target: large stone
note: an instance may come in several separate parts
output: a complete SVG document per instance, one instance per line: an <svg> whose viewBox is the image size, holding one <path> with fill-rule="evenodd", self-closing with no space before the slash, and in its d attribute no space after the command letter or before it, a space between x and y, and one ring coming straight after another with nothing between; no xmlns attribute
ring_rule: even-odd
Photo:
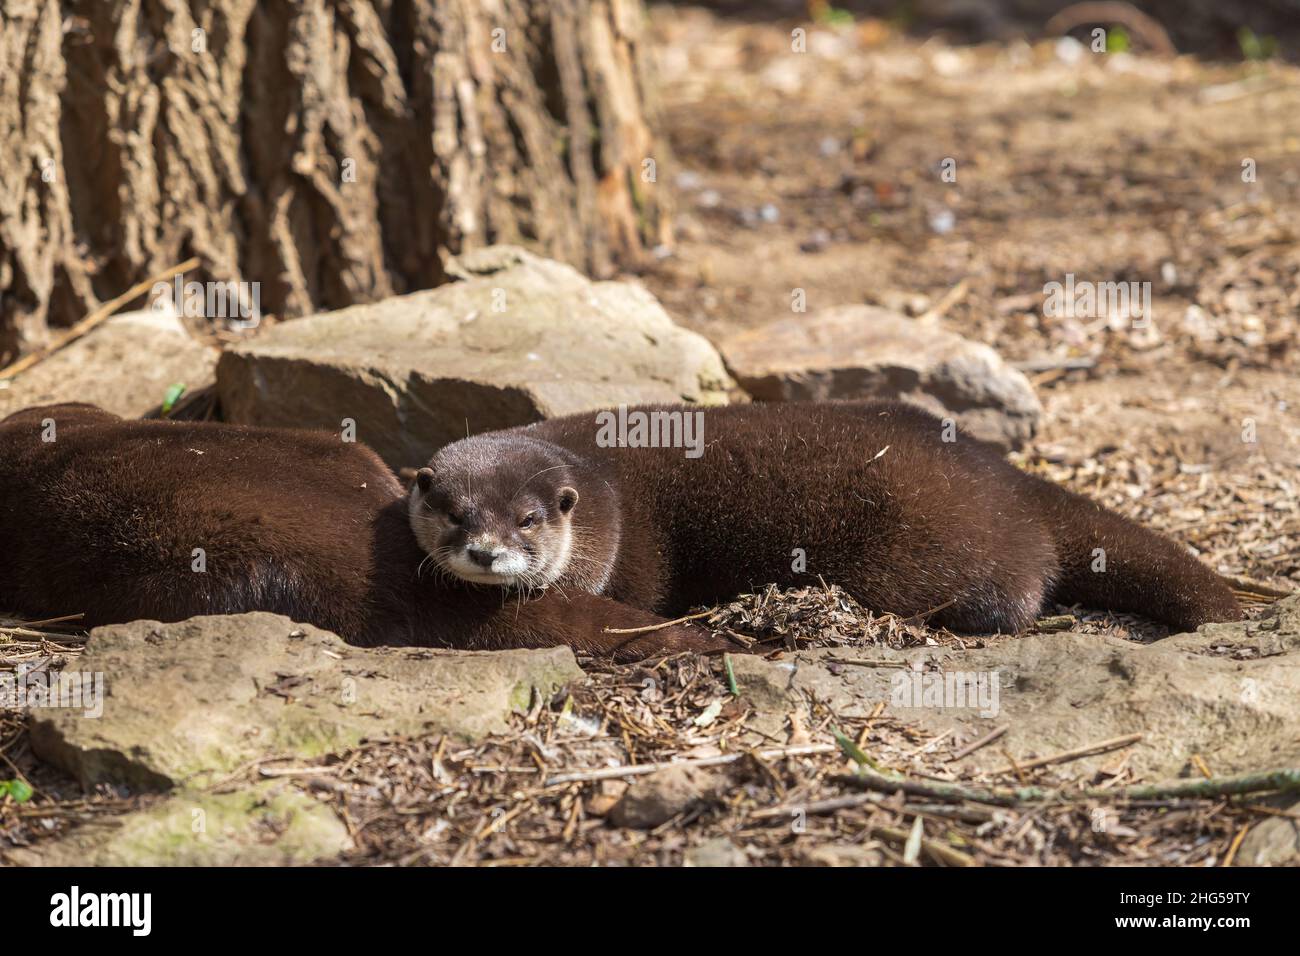
<svg viewBox="0 0 1300 956"><path fill-rule="evenodd" d="M1130 751L1129 764L1142 780L1165 780L1189 771L1198 755L1220 776L1300 764L1300 594L1276 603L1257 620L1213 625L1147 645L1116 638L1068 632L996 640L981 648L836 648L799 652L780 662L734 655L733 664L742 700L753 709L753 729L772 736L788 728L787 715L814 699L841 716L866 716L884 701L887 715L937 735L957 729L962 740L972 740L1005 723L1009 729L996 746L983 748L963 760L961 766L993 771L1008 764L1003 749L1020 759L1063 752L1134 733L1145 735ZM979 706L928 705L925 694L943 674L997 677L996 705L983 715ZM1071 762L1071 772L1093 769L1116 758L1112 753ZM913 665L927 668L916 679Z"/></svg>
<svg viewBox="0 0 1300 956"><path fill-rule="evenodd" d="M729 369L747 393L759 401L851 399L898 399L912 402L942 417L953 417L968 433L1007 448L1019 447L1034 434L1043 409L1025 375L1005 363L991 348L885 309L864 305L848 305L803 314L725 337L719 344Z"/></svg>
<svg viewBox="0 0 1300 956"><path fill-rule="evenodd" d="M93 708L45 708L33 711L29 737L37 755L75 775L84 785L116 780L141 790L200 783L262 757L279 756L308 759L350 748L365 738L440 732L472 741L508 729L510 713L528 708L535 687L545 695L584 677L568 647L488 653L408 648L355 648L330 633L267 612L198 618L171 624L143 621L94 629L76 669L83 674L102 673L106 689L101 716L86 716Z"/></svg>
<svg viewBox="0 0 1300 956"><path fill-rule="evenodd" d="M439 446L466 435L624 403L663 402L723 403L730 383L719 355L705 339L675 325L653 296L640 286L624 282L591 282L568 266L510 247L493 247L465 256L451 265L459 280L435 289L280 324L224 353L218 369L218 386L226 419L251 424L339 429L346 418L356 421L358 436L394 467L423 464Z"/></svg>
<svg viewBox="0 0 1300 956"><path fill-rule="evenodd" d="M182 383L190 392L213 384L218 351L202 344L189 334L172 312L137 311L116 316L9 381L0 381L0 419L23 408L59 402L88 402L125 417L137 417L162 404L169 386Z"/></svg>
<svg viewBox="0 0 1300 956"><path fill-rule="evenodd" d="M112 826L82 825L58 840L41 843L37 849L10 851L7 862L19 866L292 866L333 859L353 846L346 828L330 808L282 782L265 782L229 793L180 792L144 809L115 818Z"/></svg>

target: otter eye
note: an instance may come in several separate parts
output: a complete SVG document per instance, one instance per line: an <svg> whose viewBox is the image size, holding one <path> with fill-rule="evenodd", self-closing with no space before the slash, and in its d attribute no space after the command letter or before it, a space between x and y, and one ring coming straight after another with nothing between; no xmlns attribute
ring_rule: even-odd
<svg viewBox="0 0 1300 956"><path fill-rule="evenodd" d="M447 521L454 526L460 526L463 522L463 516L458 513L449 510L446 514Z"/></svg>
<svg viewBox="0 0 1300 956"><path fill-rule="evenodd" d="M526 515L519 521L518 526L525 529L534 525L536 521L537 516L535 512Z"/></svg>

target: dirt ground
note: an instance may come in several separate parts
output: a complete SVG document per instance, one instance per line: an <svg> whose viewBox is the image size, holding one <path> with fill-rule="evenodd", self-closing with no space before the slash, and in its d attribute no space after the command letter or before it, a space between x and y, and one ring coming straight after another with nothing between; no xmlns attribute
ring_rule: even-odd
<svg viewBox="0 0 1300 956"><path fill-rule="evenodd" d="M1100 55L1054 43L956 47L899 36L877 22L810 33L807 53L790 52L792 24L723 19L689 7L652 10L671 156L659 157L657 174L678 189L678 243L642 279L680 322L708 335L789 315L792 290L805 290L809 310L869 301L916 314L939 307L947 328L990 344L1034 379L1046 411L1042 432L1018 461L1185 541L1222 572L1282 591L1300 584L1300 428L1295 315L1300 304L1300 70L1277 64L1203 64L1191 59ZM1130 802L1100 835L1091 804L1018 811L924 806L882 797L812 813L795 840L789 808L851 793L833 782L850 764L839 750L787 757L746 756L729 767L726 796L644 832L612 826L603 818L626 784L592 779L547 786L547 770L731 753L745 715L731 701L701 725L710 703L729 700L724 664L687 658L645 668L593 668L593 683L565 701L539 701L513 737L466 749L435 739L375 742L331 760L311 788L346 819L359 847L347 863L678 864L726 839L746 846L750 863L1216 864L1231 856L1248 822L1278 810L1220 800ZM0 804L0 845L33 845L88 817L110 817L132 802L107 789L85 802L69 782L34 764L15 725L4 726L0 754L39 787L32 805ZM836 726L886 765L931 779L953 779L949 749L888 718L845 721L814 708L812 723L771 744L783 747ZM1086 280L1152 282L1154 331L1043 315L1043 285L1069 273ZM1094 613L1081 626L1139 638L1155 636L1149 624ZM887 623L874 625L873 639L901 645L949 638ZM1066 763L1017 776L1022 783L1084 783ZM1103 779L1126 782L1122 757ZM955 160L956 183L940 179L948 158ZM1254 160L1256 182L1242 182L1243 162Z"/></svg>
<svg viewBox="0 0 1300 956"><path fill-rule="evenodd" d="M810 314L823 307L866 301L921 313L953 294L945 326L990 345L1031 374L1046 409L1043 429L1022 462L1180 538L1225 572L1279 583L1300 581L1300 513L1295 498L1300 436L1297 328L1300 264L1300 70L1279 64L1207 64L1188 58L1095 54L1084 47L1052 41L959 47L901 37L876 20L809 34L804 54L791 52L792 23L725 21L700 10L659 7L654 13L673 162L662 164L681 192L680 245L645 280L679 321L709 335L790 315L792 289L804 289ZM1043 315L1043 285L1069 273L1081 280L1152 282L1153 331ZM945 158L955 160L956 182L941 178ZM1254 161L1255 182L1242 182L1246 161Z"/></svg>

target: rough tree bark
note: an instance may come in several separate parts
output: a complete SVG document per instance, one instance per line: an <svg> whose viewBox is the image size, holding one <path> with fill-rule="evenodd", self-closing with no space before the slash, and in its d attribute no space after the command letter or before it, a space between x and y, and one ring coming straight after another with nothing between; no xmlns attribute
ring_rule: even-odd
<svg viewBox="0 0 1300 956"><path fill-rule="evenodd" d="M291 316L438 285L445 256L493 242L521 242L599 275L636 261L669 234L662 196L642 172L655 156L642 0L0 0L0 361L45 340L52 325L66 325L155 270L196 254L200 279L259 281L262 312Z"/></svg>

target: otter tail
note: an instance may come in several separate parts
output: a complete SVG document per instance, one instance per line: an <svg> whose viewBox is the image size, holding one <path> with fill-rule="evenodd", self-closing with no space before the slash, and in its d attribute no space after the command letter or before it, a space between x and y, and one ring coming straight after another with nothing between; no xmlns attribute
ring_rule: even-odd
<svg viewBox="0 0 1300 956"><path fill-rule="evenodd" d="M1241 620L1243 613L1227 582L1174 541L1113 512L1094 501L1036 477L1025 474L1024 493L1038 501L1047 527L1055 542L1060 570L1048 597L1059 603L1141 614L1168 625L1175 632L1192 631L1205 622Z"/></svg>

